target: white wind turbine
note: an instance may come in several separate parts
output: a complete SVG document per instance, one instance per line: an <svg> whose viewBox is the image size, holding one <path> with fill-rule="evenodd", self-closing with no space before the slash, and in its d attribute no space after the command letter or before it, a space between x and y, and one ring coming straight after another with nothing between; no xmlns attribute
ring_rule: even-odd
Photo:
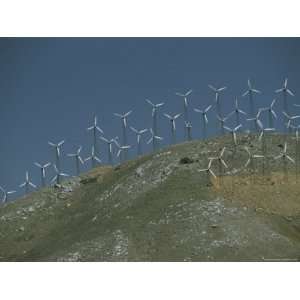
<svg viewBox="0 0 300 300"><path fill-rule="evenodd" d="M121 146L116 139L114 139L114 143L115 143L118 149L117 156L120 160L120 162L121 164L124 160L122 153L127 151L127 150L131 148L131 146L129 145L123 145ZM125 159L126 161L126 156Z"/></svg>
<svg viewBox="0 0 300 300"><path fill-rule="evenodd" d="M287 113L284 111L282 112L285 117L286 117L287 121L286 125L286 129L291 133L291 129L292 129L291 127L293 119L294 120L300 118L300 115L291 116Z"/></svg>
<svg viewBox="0 0 300 300"><path fill-rule="evenodd" d="M242 126L240 123L239 125L232 129L226 126L224 126L224 130L225 129L230 132L230 133L232 136L232 141L234 146L237 146L237 138L236 133Z"/></svg>
<svg viewBox="0 0 300 300"><path fill-rule="evenodd" d="M248 79L247 85L248 83L248 88L246 92L244 92L242 96L244 97L248 95L249 97L250 112L250 116L251 118L254 117L255 106L253 98L254 93L255 94L260 94L262 93L258 90L253 88L250 79Z"/></svg>
<svg viewBox="0 0 300 300"><path fill-rule="evenodd" d="M235 107L233 111L229 114L230 116L234 114L235 116L236 122L235 126L239 126L237 125L241 124L240 119L240 114L245 115L247 115L246 112L245 112L239 108L238 104L238 100L236 97L235 102Z"/></svg>
<svg viewBox="0 0 300 300"><path fill-rule="evenodd" d="M132 113L132 111L128 111L128 112L123 114L115 113L113 114L116 116L120 118L122 123L122 131L123 139L122 141L123 145L127 145L128 144L127 139L127 120L128 116ZM127 159L127 151L125 148L124 153L124 157L126 161Z"/></svg>
<svg viewBox="0 0 300 300"><path fill-rule="evenodd" d="M58 143L48 142L49 145L53 147L54 147L55 151L55 163L56 167L60 170L60 157L61 153L60 148L64 143L65 141L63 140Z"/></svg>
<svg viewBox="0 0 300 300"><path fill-rule="evenodd" d="M208 167L204 169L200 169L199 172L206 172L207 179L207 183L210 183L210 178L212 175L215 179L217 178L215 174L214 173L211 168L212 162L214 160L210 159L209 158Z"/></svg>
<svg viewBox="0 0 300 300"><path fill-rule="evenodd" d="M142 149L141 140L141 136L149 130L147 129L137 130L136 128L132 127L130 127L132 131L136 134L137 140L137 154L138 156L142 155Z"/></svg>
<svg viewBox="0 0 300 300"><path fill-rule="evenodd" d="M284 147L280 154L279 155L275 157L275 160L281 159L283 164L283 168L285 177L287 180L287 162L289 161L294 164L295 164L294 158L293 160L287 153L287 144L285 141Z"/></svg>
<svg viewBox="0 0 300 300"><path fill-rule="evenodd" d="M103 130L98 126L97 121L97 117L98 116L94 115L94 120L93 125L87 128L88 131L92 131L93 133L93 145L95 153L98 154L97 139L97 131L101 133L102 134L103 134Z"/></svg>
<svg viewBox="0 0 300 300"><path fill-rule="evenodd" d="M217 120L218 120L222 136L224 133L225 135L224 126L224 125L227 120L231 115L230 114L225 117L221 117L220 115L217 115Z"/></svg>
<svg viewBox="0 0 300 300"><path fill-rule="evenodd" d="M8 199L8 196L14 193L15 193L17 192L13 190L11 191L7 191L2 187L0 185L0 190L1 190L3 194L2 203L6 203Z"/></svg>
<svg viewBox="0 0 300 300"><path fill-rule="evenodd" d="M210 109L211 109L212 105L207 106L204 110L199 110L201 109L194 108L194 111L201 114L202 118L203 130L203 139L207 138L206 137L206 129L208 122L207 114Z"/></svg>
<svg viewBox="0 0 300 300"><path fill-rule="evenodd" d="M158 135L157 120L157 115L158 109L164 105L163 101L162 103L155 104L149 100L147 99L146 98L146 102L152 106L152 117L153 123L152 127L153 129L154 135Z"/></svg>
<svg viewBox="0 0 300 300"><path fill-rule="evenodd" d="M273 128L274 126L274 119L277 119L277 115L273 108L276 102L276 99L275 99L271 102L270 106L266 107L261 109L261 111L266 111L268 114L268 122L269 122L268 126L269 128Z"/></svg>
<svg viewBox="0 0 300 300"><path fill-rule="evenodd" d="M60 172L60 171L55 164L53 165L56 175L52 178L51 183L54 183L56 180L56 184L59 185L61 182L61 177L67 177L71 176L65 173Z"/></svg>
<svg viewBox="0 0 300 300"><path fill-rule="evenodd" d="M287 113L289 113L288 105L287 100L287 95L289 94L290 96L294 96L294 94L290 89L289 90L287 86L288 82L288 80L287 77L284 81L283 86L282 88L275 90L275 93L282 93L283 95L283 111Z"/></svg>
<svg viewBox="0 0 300 300"><path fill-rule="evenodd" d="M299 168L300 154L300 142L299 144L300 138L299 132L300 128L300 125L295 126L293 125L290 126L295 130L295 137L292 138L295 139L295 154L296 172L296 181L298 181Z"/></svg>
<svg viewBox="0 0 300 300"><path fill-rule="evenodd" d="M170 120L171 128L171 138L172 144L175 144L176 142L176 125L175 123L176 119L180 117L181 115L181 113L177 114L173 116L172 116L168 114L164 113L165 118L166 117Z"/></svg>
<svg viewBox="0 0 300 300"><path fill-rule="evenodd" d="M228 88L226 87L217 88L212 85L208 85L208 86L215 94L216 111L216 114L220 116L222 116L220 100L220 93Z"/></svg>
<svg viewBox="0 0 300 300"><path fill-rule="evenodd" d="M153 151L156 151L157 150L159 145L158 146L159 141L163 140L163 138L157 135L155 135L151 127L150 130L149 129L151 136L150 138L147 142L147 144L150 144L152 142L153 147Z"/></svg>
<svg viewBox="0 0 300 300"><path fill-rule="evenodd" d="M102 137L99 138L107 144L108 162L111 165L113 165L113 151L112 146L114 142L115 139L118 139L118 137L116 137L112 139L108 139L102 136Z"/></svg>
<svg viewBox="0 0 300 300"><path fill-rule="evenodd" d="M260 120L258 120L258 124L260 128L260 132L258 140L261 142L262 148L262 153L264 158L263 163L263 177L265 174L265 170L266 168L268 172L269 166L269 160L268 162L269 157L267 155L267 136L270 132L274 132L275 130L275 128L265 128Z"/></svg>
<svg viewBox="0 0 300 300"><path fill-rule="evenodd" d="M192 92L192 90L190 90L185 93L181 93L177 92L175 94L183 99L183 108L184 116L184 120L186 123L189 119L188 112L188 98L187 98Z"/></svg>
<svg viewBox="0 0 300 300"><path fill-rule="evenodd" d="M256 116L252 118L248 118L247 121L253 121L254 127L257 133L259 130L260 126L260 122L259 118L262 111L263 110L259 109L256 115L254 115Z"/></svg>
<svg viewBox="0 0 300 300"><path fill-rule="evenodd" d="M212 157L208 159L210 160L219 162L218 163L219 172L219 176L224 175L224 171L223 167L228 168L228 166L224 160L223 158L226 148L227 147L223 147L220 151L218 155L216 157Z"/></svg>
<svg viewBox="0 0 300 300"><path fill-rule="evenodd" d="M80 172L80 162L83 166L84 162L82 158L81 159L80 153L82 149L82 146L79 146L79 147L76 152L76 153L67 154L68 157L73 157L75 158L76 168L76 175L79 176Z"/></svg>
<svg viewBox="0 0 300 300"><path fill-rule="evenodd" d="M29 191L29 187L31 186L33 188L37 188L36 185L35 185L31 182L29 178L29 174L27 170L25 176L25 182L19 185L20 188L25 187L25 189L26 195Z"/></svg>
<svg viewBox="0 0 300 300"><path fill-rule="evenodd" d="M185 122L185 124L187 135L187 140L190 141L192 140L191 129L192 131L192 126L191 122Z"/></svg>
<svg viewBox="0 0 300 300"><path fill-rule="evenodd" d="M264 158L264 156L263 155L259 155L253 154L250 152L249 148L245 146L244 148L246 151L248 155L248 159L245 164L244 167L247 168L250 164L251 174L252 175L253 175L255 171L254 161L255 159Z"/></svg>
<svg viewBox="0 0 300 300"><path fill-rule="evenodd" d="M91 155L84 160L85 162L91 160L92 166L93 169L96 165L96 163L99 163L100 165L101 161L100 158L98 158L95 152L94 146L92 146L92 148Z"/></svg>
<svg viewBox="0 0 300 300"><path fill-rule="evenodd" d="M52 164L49 162L43 165L37 162L35 162L34 165L38 167L39 169L40 167L41 175L41 186L44 187L46 186L46 174L45 172L46 168L50 166Z"/></svg>

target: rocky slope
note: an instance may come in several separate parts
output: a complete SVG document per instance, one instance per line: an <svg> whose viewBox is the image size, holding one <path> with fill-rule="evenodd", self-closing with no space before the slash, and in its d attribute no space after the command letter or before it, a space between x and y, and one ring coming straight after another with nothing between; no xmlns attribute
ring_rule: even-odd
<svg viewBox="0 0 300 300"><path fill-rule="evenodd" d="M0 260L5 261L243 261L300 260L300 213L299 186L296 182L294 166L290 166L287 178L282 175L280 161L270 160L263 177L259 162L255 167L255 174L250 175L249 170L243 167L248 157L244 148L245 144L258 155L261 151L261 144L254 135L239 135L239 145L236 149L231 144L231 136L225 136L205 141L194 141L170 147L128 162L114 168L105 166L96 168L78 178L67 181L60 187L50 187L40 190L14 202L0 206ZM222 177L209 179L204 172L198 172L207 166L207 156L216 156L222 146L226 146L224 159L229 166ZM274 135L267 140L268 154L279 154L286 137ZM288 151L295 158L295 142L288 137L289 146ZM219 166L214 161L213 170L218 176Z"/></svg>

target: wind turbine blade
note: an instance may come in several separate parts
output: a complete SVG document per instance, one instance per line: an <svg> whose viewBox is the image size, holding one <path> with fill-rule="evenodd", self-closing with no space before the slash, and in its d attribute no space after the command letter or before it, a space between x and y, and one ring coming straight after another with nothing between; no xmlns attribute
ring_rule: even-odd
<svg viewBox="0 0 300 300"><path fill-rule="evenodd" d="M89 131L95 128L94 126L90 126L92 127L88 127L87 130Z"/></svg>
<svg viewBox="0 0 300 300"><path fill-rule="evenodd" d="M87 157L85 160L84 158L84 161L88 161L93 157L89 156L91 157Z"/></svg>
<svg viewBox="0 0 300 300"><path fill-rule="evenodd" d="M228 166L222 158L221 161L222 165L223 164L225 168L228 168Z"/></svg>
<svg viewBox="0 0 300 300"><path fill-rule="evenodd" d="M152 142L153 138L152 136L147 142L147 144L150 144Z"/></svg>
<svg viewBox="0 0 300 300"><path fill-rule="evenodd" d="M275 93L279 93L283 91L285 89L282 88L280 89L275 90Z"/></svg>
<svg viewBox="0 0 300 300"><path fill-rule="evenodd" d="M34 162L34 166L35 165L40 168L42 168L42 165L38 164L40 163Z"/></svg>
<svg viewBox="0 0 300 300"><path fill-rule="evenodd" d="M107 143L110 141L104 137L101 136L100 139Z"/></svg>
<svg viewBox="0 0 300 300"><path fill-rule="evenodd" d="M132 112L132 111L133 110L129 111L124 115L124 117L128 117Z"/></svg>
<svg viewBox="0 0 300 300"><path fill-rule="evenodd" d="M239 109L238 112L244 115L247 115L246 112L243 111Z"/></svg>
<svg viewBox="0 0 300 300"><path fill-rule="evenodd" d="M24 187L26 184L26 182L25 182L21 184L20 183L19 187Z"/></svg>
<svg viewBox="0 0 300 300"><path fill-rule="evenodd" d="M211 109L212 105L209 105L205 110L204 112L206 113Z"/></svg>
<svg viewBox="0 0 300 300"><path fill-rule="evenodd" d="M251 160L250 158L249 158L246 163L245 166L246 167L250 164Z"/></svg>
<svg viewBox="0 0 300 300"><path fill-rule="evenodd" d="M156 104L156 107L160 107L164 105L164 103L163 103Z"/></svg>
<svg viewBox="0 0 300 300"><path fill-rule="evenodd" d="M146 102L150 104L151 106L155 106L154 105L150 100L146 99Z"/></svg>
<svg viewBox="0 0 300 300"><path fill-rule="evenodd" d="M130 129L137 134L139 133L138 130L131 126L130 125Z"/></svg>
<svg viewBox="0 0 300 300"><path fill-rule="evenodd" d="M259 94L261 94L261 91L254 89L252 89L252 92Z"/></svg>
<svg viewBox="0 0 300 300"><path fill-rule="evenodd" d="M55 147L57 146L53 143L51 142L49 142L47 143L51 146Z"/></svg>
<svg viewBox="0 0 300 300"><path fill-rule="evenodd" d="M284 85L283 85L285 89L287 88L288 80L288 79L287 77L284 81Z"/></svg>
<svg viewBox="0 0 300 300"><path fill-rule="evenodd" d="M8 191L7 194L12 194L17 192L13 190L12 191Z"/></svg>
<svg viewBox="0 0 300 300"><path fill-rule="evenodd" d="M196 108L194 108L194 111L198 113L202 113L202 110L200 110Z"/></svg>
<svg viewBox="0 0 300 300"><path fill-rule="evenodd" d="M213 171L210 169L209 170L210 174L215 178L217 178Z"/></svg>
<svg viewBox="0 0 300 300"><path fill-rule="evenodd" d="M96 126L96 130L98 130L102 135L104 133L102 129L98 126Z"/></svg>
<svg viewBox="0 0 300 300"><path fill-rule="evenodd" d="M174 119L176 119L181 116L181 113L180 113L176 115L175 114Z"/></svg>
<svg viewBox="0 0 300 300"><path fill-rule="evenodd" d="M216 90L219 92L223 91L227 89L227 87L222 87Z"/></svg>
<svg viewBox="0 0 300 300"><path fill-rule="evenodd" d="M205 113L204 117L206 125L208 123L208 119Z"/></svg>
<svg viewBox="0 0 300 300"><path fill-rule="evenodd" d="M94 159L99 163L103 162L99 159L99 158L95 156Z"/></svg>
<svg viewBox="0 0 300 300"><path fill-rule="evenodd" d="M64 177L68 177L71 176L65 173L60 173L59 175Z"/></svg>
<svg viewBox="0 0 300 300"><path fill-rule="evenodd" d="M186 97L192 93L192 90L189 90L189 91L185 93L185 95Z"/></svg>
<svg viewBox="0 0 300 300"><path fill-rule="evenodd" d="M46 168L50 166L52 164L49 162L47 163L42 167Z"/></svg>
<svg viewBox="0 0 300 300"><path fill-rule="evenodd" d="M215 92L217 92L217 88L216 88L213 86L209 84L208 87Z"/></svg>
<svg viewBox="0 0 300 300"><path fill-rule="evenodd" d="M124 117L122 115L118 113L114 113L114 115L120 118Z"/></svg>
<svg viewBox="0 0 300 300"><path fill-rule="evenodd" d="M55 175L50 182L53 183L56 181L58 176L56 175Z"/></svg>
<svg viewBox="0 0 300 300"><path fill-rule="evenodd" d="M289 95L294 96L293 92L290 90L288 89L286 90Z"/></svg>
<svg viewBox="0 0 300 300"><path fill-rule="evenodd" d="M62 141L58 143L58 145L59 147L63 145L65 142L63 139Z"/></svg>
<svg viewBox="0 0 300 300"><path fill-rule="evenodd" d="M294 165L295 163L294 158L293 160L290 156L286 155L286 158L292 162Z"/></svg>
<svg viewBox="0 0 300 300"><path fill-rule="evenodd" d="M271 110L271 112L275 119L276 118L277 120L277 115L274 110Z"/></svg>
<svg viewBox="0 0 300 300"><path fill-rule="evenodd" d="M223 126L224 129L228 131L232 132L232 129L226 126Z"/></svg>
<svg viewBox="0 0 300 300"><path fill-rule="evenodd" d="M148 129L144 129L139 132L140 134L144 133L148 131Z"/></svg>
<svg viewBox="0 0 300 300"><path fill-rule="evenodd" d="M84 165L84 161L83 160L79 155L78 158L82 165Z"/></svg>
<svg viewBox="0 0 300 300"><path fill-rule="evenodd" d="M36 185L35 185L31 182L29 182L29 185L34 188L37 188Z"/></svg>
<svg viewBox="0 0 300 300"><path fill-rule="evenodd" d="M164 116L168 118L168 119L172 119L173 118L169 115L165 113L164 112Z"/></svg>
<svg viewBox="0 0 300 300"><path fill-rule="evenodd" d="M244 97L249 94L249 91L248 90L242 94L242 97Z"/></svg>

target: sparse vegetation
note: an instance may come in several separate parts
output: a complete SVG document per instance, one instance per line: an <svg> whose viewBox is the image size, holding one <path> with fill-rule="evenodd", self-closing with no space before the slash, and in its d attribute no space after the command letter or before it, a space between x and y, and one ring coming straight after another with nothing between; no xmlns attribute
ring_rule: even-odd
<svg viewBox="0 0 300 300"><path fill-rule="evenodd" d="M300 258L300 203L297 198L299 191L294 165L288 165L288 182L283 175L279 161L270 160L268 176L262 176L261 164L255 164L252 175L244 166L249 156L244 149L245 145L254 153L260 154L261 148L255 135L240 135L238 147L232 147L231 137L227 135L222 137L203 141L194 141L172 146L166 149L126 162L115 168L103 166L94 169L78 178L63 182L59 188L48 187L0 207L0 260L7 261L237 261L276 259L294 260ZM198 171L207 167L207 157L216 157L223 146L227 146L223 157L229 167L218 177L218 164L212 165L218 178L211 178L211 184L207 185L207 176ZM270 135L268 153L277 156L281 149L277 146L286 139L279 135ZM290 143L289 154L293 156L295 151L294 143Z"/></svg>

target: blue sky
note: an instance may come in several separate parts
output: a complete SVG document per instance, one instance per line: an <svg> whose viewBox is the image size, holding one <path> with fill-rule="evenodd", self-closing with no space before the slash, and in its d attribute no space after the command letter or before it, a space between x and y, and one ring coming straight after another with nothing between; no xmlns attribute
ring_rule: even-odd
<svg viewBox="0 0 300 300"><path fill-rule="evenodd" d="M289 78L289 87L297 96L288 99L289 103L298 103L300 72L299 64L300 42L299 38L56 38L0 38L0 131L1 135L0 154L0 185L10 190L15 189L25 179L25 171L29 170L33 183L40 184L39 171L33 164L34 160L42 163L54 160L53 150L47 144L48 140L55 142L64 139L62 169L69 174L75 174L75 164L70 158L64 157L66 153L74 152L78 144L83 146L82 157L87 157L91 150L92 136L85 130L92 122L93 113L96 113L105 137L121 136L121 121L112 115L115 111L121 113L133 110L128 120L130 125L139 129L151 127L151 108L145 101L146 97L154 102L166 102L159 116L159 132L164 138L164 146L170 142L169 123L162 113L182 113L182 100L174 94L193 89L190 99L189 113L193 127L192 134L195 139L200 137L200 117L191 110L196 107L201 108L213 103L214 94L206 86L210 84L228 87L222 98L222 110L227 113L232 111L234 97L239 97L242 110L248 110L248 101L240 95L246 90L248 77L252 80L254 87L262 91L261 95L255 97L256 107L267 106L276 96L278 100L275 108L277 112L282 109L280 96L274 94L274 90L281 87L285 76ZM208 114L209 122L209 131L211 135L216 133L213 110ZM179 140L183 138L183 122L180 118L177 125ZM105 144L100 143L101 159L107 160ZM133 145L136 137L130 131L129 140ZM50 166L47 178L54 176ZM145 151L149 151L151 147L143 145ZM136 149L129 152L132 157ZM17 196L23 192L19 188ZM296 107L293 112L300 112Z"/></svg>

